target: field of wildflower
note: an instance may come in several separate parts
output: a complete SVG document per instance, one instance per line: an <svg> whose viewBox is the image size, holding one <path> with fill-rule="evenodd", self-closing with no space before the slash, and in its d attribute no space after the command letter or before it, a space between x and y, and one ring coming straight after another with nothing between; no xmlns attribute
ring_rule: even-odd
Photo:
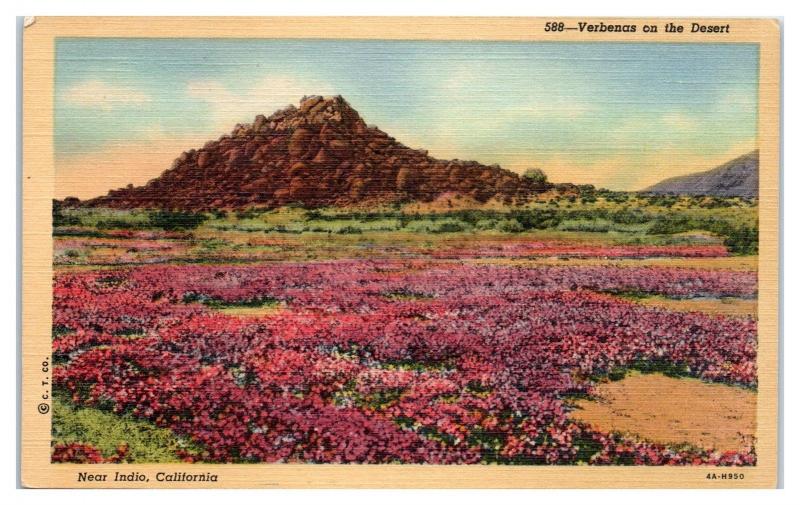
<svg viewBox="0 0 800 505"><path fill-rule="evenodd" d="M586 423L574 416L579 400L595 401L598 385L623 379L630 373L658 374L725 385L754 395L757 388L757 323L754 309L722 314L706 308L758 299L754 251L737 251L727 236L700 228L647 234L647 226L663 226L663 216L646 218L611 231L574 230L559 223L525 228L524 217L494 216L494 225L478 225L480 218L454 224L454 217L416 216L400 227L385 223L395 217L363 218L358 233L353 216L304 215L308 230L290 231L302 213L231 216L215 215L191 226L152 228L126 225L125 216L113 215L109 225L66 213L56 216L53 291L53 354L55 387L52 460L58 462L367 463L665 465L754 465L757 457L750 442L734 450L659 441ZM705 310L682 309L681 302L703 301Z"/></svg>

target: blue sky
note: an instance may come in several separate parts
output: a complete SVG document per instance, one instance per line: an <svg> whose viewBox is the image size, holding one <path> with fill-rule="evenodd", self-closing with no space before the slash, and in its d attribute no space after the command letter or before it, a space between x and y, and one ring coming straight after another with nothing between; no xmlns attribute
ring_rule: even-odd
<svg viewBox="0 0 800 505"><path fill-rule="evenodd" d="M409 146L428 149L433 156L474 160L519 171L532 166L543 168L553 180L595 184L616 189L638 189L665 177L706 169L756 147L758 46L739 44L666 44L283 40L177 39L59 39L56 44L55 131L57 194L86 197L129 182L140 184L162 172L179 153L230 131L235 124L299 101L304 94L342 94L369 124L374 124ZM80 182L88 176L94 183Z"/></svg>

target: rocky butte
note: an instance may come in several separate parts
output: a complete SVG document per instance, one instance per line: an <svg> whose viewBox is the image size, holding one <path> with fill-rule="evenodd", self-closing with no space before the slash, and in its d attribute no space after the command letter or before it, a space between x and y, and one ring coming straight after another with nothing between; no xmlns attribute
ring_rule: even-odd
<svg viewBox="0 0 800 505"><path fill-rule="evenodd" d="M72 198L64 203L101 207L124 208L156 208L189 210L230 209L254 207L274 208L294 202L309 207L385 204L412 201L430 201L445 193L461 194L481 202L495 198L505 203L522 203L535 193L548 189L545 183L529 180L496 165L488 166L472 161L434 159L425 151L407 147L376 127L367 125L357 112L341 96L329 97L312 96L303 98L298 107L291 105L267 117L258 114L252 124L238 124L230 134L208 142L201 148L184 152L158 177L139 187L129 186L81 203Z"/></svg>

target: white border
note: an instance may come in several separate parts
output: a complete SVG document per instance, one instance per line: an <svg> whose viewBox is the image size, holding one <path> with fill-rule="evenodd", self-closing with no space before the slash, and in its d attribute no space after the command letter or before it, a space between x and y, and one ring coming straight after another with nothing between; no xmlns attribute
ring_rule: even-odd
<svg viewBox="0 0 800 505"><path fill-rule="evenodd" d="M8 154L2 167L3 180L0 184L0 232L2 237L17 237L17 138L16 109L8 97L16 93L16 81L8 77L16 73L16 29L11 26L13 16L40 15L357 15L587 16L773 17L789 15L785 3L767 0L743 3L678 0L667 2L616 1L532 2L501 0L489 2L468 2L464 0L405 0L393 2L342 0L295 0L274 4L267 1L217 0L168 1L164 0L86 0L67 2L63 0L29 0L2 3L5 25L2 57L5 122L0 140L3 154ZM4 261L0 285L4 286L0 301L5 329L4 339L6 362L3 371L6 403L2 417L4 437L0 438L0 453L5 455L2 472L7 498L15 503L27 503L138 504L151 500L162 501L179 499L193 505L233 500L242 503L326 502L331 504L378 503L382 505L451 502L485 504L498 501L556 503L603 503L649 505L704 502L710 500L727 505L761 503L798 503L798 473L798 435L790 427L798 423L797 407L790 394L784 396L784 439L783 483L787 490L727 491L653 491L643 490L621 491L605 490L567 491L484 491L462 490L410 491L377 491L197 490L187 491L165 490L123 491L91 490L18 490L16 437L9 436L17 426L16 409L11 408L17 385L15 323L17 319L16 272L11 268L18 263L16 250L7 238L1 250ZM783 308L800 306L797 290L800 268L791 253L799 250L800 199L791 197L800 191L800 170L789 144L783 154L784 249ZM792 365L798 357L800 325L790 310L783 322L785 375L783 389L790 392L798 391L798 367ZM784 28L784 52L791 57L784 59L784 89L798 89L797 68L791 65L795 42L791 32ZM798 138L795 123L796 99L787 94L784 109L784 139Z"/></svg>

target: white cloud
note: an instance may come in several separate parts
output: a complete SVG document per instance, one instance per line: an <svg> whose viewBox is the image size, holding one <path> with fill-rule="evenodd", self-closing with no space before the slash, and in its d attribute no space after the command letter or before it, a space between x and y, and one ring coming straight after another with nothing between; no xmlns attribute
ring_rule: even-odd
<svg viewBox="0 0 800 505"><path fill-rule="evenodd" d="M139 90L129 87L112 85L101 80L91 80L78 83L64 91L62 95L63 100L68 104L82 107L106 110L110 110L121 107L129 107L143 104L153 101L149 95Z"/></svg>

